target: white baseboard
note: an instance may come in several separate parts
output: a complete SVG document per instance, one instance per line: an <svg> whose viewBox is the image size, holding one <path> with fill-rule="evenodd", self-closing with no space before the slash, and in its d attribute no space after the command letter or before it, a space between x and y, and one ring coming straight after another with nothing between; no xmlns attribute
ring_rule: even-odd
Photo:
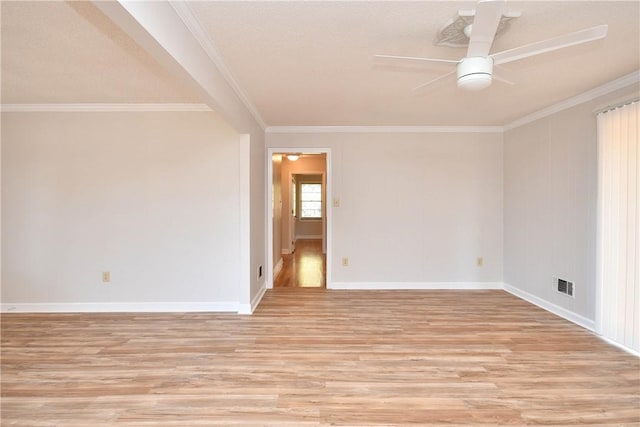
<svg viewBox="0 0 640 427"><path fill-rule="evenodd" d="M266 283L263 282L260 289L249 304L240 304L236 302L147 302L125 303L0 303L0 313L64 313L119 312L232 312L240 314L253 314L266 292ZM595 322L589 319L542 299L527 292L505 283L495 282L333 282L329 289L338 290L487 290L503 289L513 295L589 330L595 332ZM602 339L637 356L638 353L598 335Z"/></svg>
<svg viewBox="0 0 640 427"><path fill-rule="evenodd" d="M640 352L623 345L604 336L596 333L597 336L601 339L607 343L620 349L627 352L628 353L640 358Z"/></svg>
<svg viewBox="0 0 640 427"><path fill-rule="evenodd" d="M273 277L274 280L277 277L281 271L283 267L283 260L281 257L274 268Z"/></svg>
<svg viewBox="0 0 640 427"><path fill-rule="evenodd" d="M296 235L296 239L299 240L320 239L324 238L323 237L322 235Z"/></svg>
<svg viewBox="0 0 640 427"><path fill-rule="evenodd" d="M455 290L459 289L476 290L488 289L492 290L503 289L503 284L500 282L332 282L329 289L342 290Z"/></svg>
<svg viewBox="0 0 640 427"><path fill-rule="evenodd" d="M591 331L595 331L595 322L578 314L554 304L520 289L505 283L504 286L504 290L516 296L541 308Z"/></svg>
<svg viewBox="0 0 640 427"><path fill-rule="evenodd" d="M136 303L1 303L0 308L1 313L67 313L132 312L144 313L145 312L237 312L239 307L238 302L138 302Z"/></svg>
<svg viewBox="0 0 640 427"><path fill-rule="evenodd" d="M257 294L255 295L250 304L239 304L238 311L237 309L238 314L247 314L249 315L253 313L259 304L263 297L266 292L266 282L263 282Z"/></svg>

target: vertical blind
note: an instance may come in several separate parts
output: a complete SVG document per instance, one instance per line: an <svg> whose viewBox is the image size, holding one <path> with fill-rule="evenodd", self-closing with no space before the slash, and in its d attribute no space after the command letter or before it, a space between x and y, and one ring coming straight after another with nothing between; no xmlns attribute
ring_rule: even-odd
<svg viewBox="0 0 640 427"><path fill-rule="evenodd" d="M640 236L640 171L640 155L638 147L640 120L640 104L635 102L599 113L597 117L598 135L598 160L599 164L598 179L598 256L597 275L599 291L599 309L597 321L600 333L607 338L637 352L640 351L640 282L639 278Z"/></svg>

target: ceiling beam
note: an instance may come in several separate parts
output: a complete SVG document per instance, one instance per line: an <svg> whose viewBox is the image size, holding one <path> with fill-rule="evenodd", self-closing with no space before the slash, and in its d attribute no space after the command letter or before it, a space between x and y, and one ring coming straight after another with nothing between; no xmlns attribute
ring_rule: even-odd
<svg viewBox="0 0 640 427"><path fill-rule="evenodd" d="M177 77L195 89L202 97L204 102L217 112L240 133L251 133L259 130L264 131L266 126L257 111L251 106L234 81L230 82L188 27L174 6L168 2L112 1L94 1L92 3L108 17L161 64Z"/></svg>

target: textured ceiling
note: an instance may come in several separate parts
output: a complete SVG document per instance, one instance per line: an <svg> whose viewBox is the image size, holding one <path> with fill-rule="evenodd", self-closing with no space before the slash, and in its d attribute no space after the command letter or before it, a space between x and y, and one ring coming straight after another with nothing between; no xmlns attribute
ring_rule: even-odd
<svg viewBox="0 0 640 427"><path fill-rule="evenodd" d="M433 41L439 29L461 9L473 9L475 2L324 2L192 2L190 6L236 79L269 125L502 125L535 111L613 80L640 68L640 2L587 1L507 2L507 10L522 11L522 16L511 23L511 27L497 38L491 52L496 52L601 24L609 24L609 33L606 39L506 64L517 84L513 87L496 81L489 89L475 93L458 90L454 78L417 96L411 93L412 88L452 70L449 66L392 66L373 61L374 54L434 57L458 60L464 56L466 48L434 47Z"/></svg>
<svg viewBox="0 0 640 427"><path fill-rule="evenodd" d="M461 59L467 49L433 46L433 41L439 29L461 9L474 9L475 2L427 1L328 1L288 2L266 1L196 1L187 3L223 59L232 76L268 125L501 125L640 69L640 1L532 1L509 1L506 8L523 13L495 40L492 53L602 24L609 24L609 33L606 39L507 64L514 87L495 81L490 88L477 93L458 90L453 78L416 96L410 89L453 70L450 66L391 64L373 61L373 54L384 54ZM89 2L2 2L2 103L127 103L202 102L197 93L182 84Z"/></svg>
<svg viewBox="0 0 640 427"><path fill-rule="evenodd" d="M157 103L166 102L202 102L193 92L179 83L151 57L89 2L12 2L2 1L2 103Z"/></svg>

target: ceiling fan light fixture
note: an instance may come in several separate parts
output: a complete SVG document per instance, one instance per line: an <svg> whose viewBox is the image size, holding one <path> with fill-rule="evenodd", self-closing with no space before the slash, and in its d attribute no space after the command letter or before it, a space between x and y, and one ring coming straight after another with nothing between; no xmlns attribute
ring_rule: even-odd
<svg viewBox="0 0 640 427"><path fill-rule="evenodd" d="M472 91L478 91L486 88L490 86L492 82L492 78L490 74L480 73L478 74L472 74L466 75L458 79L457 84L459 88Z"/></svg>
<svg viewBox="0 0 640 427"><path fill-rule="evenodd" d="M490 57L469 57L464 59L457 65L457 86L462 89L476 91L481 90L490 86L492 81L493 61Z"/></svg>
<svg viewBox="0 0 640 427"><path fill-rule="evenodd" d="M436 44L443 46L457 46L468 45L466 56L458 61L450 59L421 57L382 55L374 55L381 58L417 61L424 63L449 63L457 65L456 71L457 85L460 89L478 91L490 86L493 79L493 64L500 65L545 53L605 38L608 31L608 25L604 24L521 46L495 53L490 52L496 37L501 30L507 27L509 20L520 16L520 12L503 13L506 0L478 0L475 11L460 11L458 19L454 20L443 29L436 40ZM441 81L455 72L451 71L414 88L415 91ZM497 75L496 80L509 84L514 83Z"/></svg>

